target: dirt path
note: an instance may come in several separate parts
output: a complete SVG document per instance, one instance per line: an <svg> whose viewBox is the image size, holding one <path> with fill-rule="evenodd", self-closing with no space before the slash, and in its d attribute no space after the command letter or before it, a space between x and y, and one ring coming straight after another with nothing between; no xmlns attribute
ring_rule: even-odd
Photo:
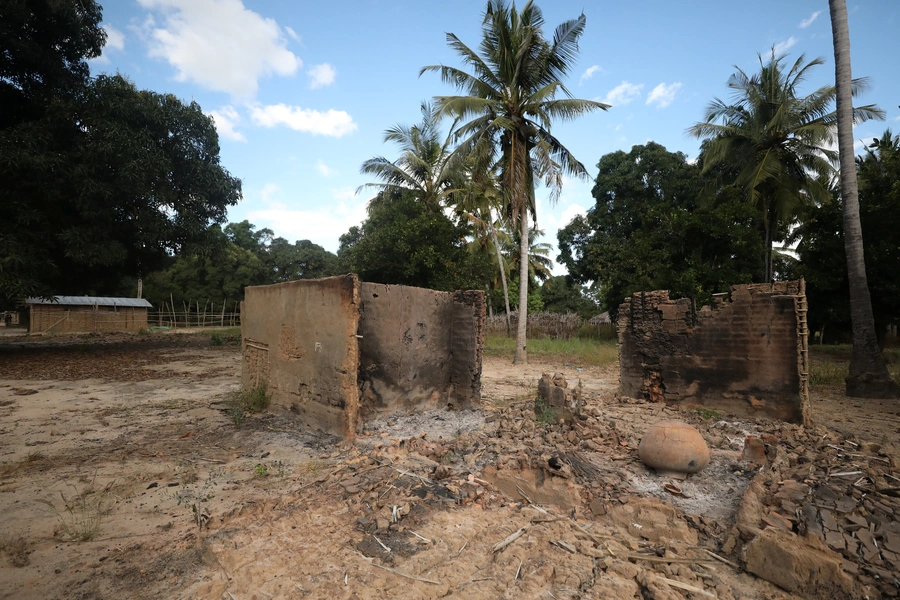
<svg viewBox="0 0 900 600"><path fill-rule="evenodd" d="M521 368L495 358L485 360L482 411L430 413L369 423L355 446L295 428L292 422L274 415L248 416L237 429L223 399L238 385L240 358L236 346L210 346L208 335L160 339L123 338L0 347L0 548L0 598L439 598L787 598L798 597L708 556L705 549L724 555L737 508L757 471L739 460L745 435L776 432L785 440L800 439L795 427L725 418L705 421L697 414L677 415L664 407L617 401L615 369L549 362ZM675 415L697 424L710 444L714 460L707 470L680 484L683 496L672 496L661 479L637 462L635 449L646 425ZM884 403L855 407L832 390L816 391L815 410L834 432L828 443L846 439L879 441L891 466L897 406ZM586 395L585 420L571 427L536 423L531 408L535 383L543 371L582 379ZM575 470L553 473L545 466L550 455L568 459ZM495 553L492 547L520 530L520 536Z"/></svg>

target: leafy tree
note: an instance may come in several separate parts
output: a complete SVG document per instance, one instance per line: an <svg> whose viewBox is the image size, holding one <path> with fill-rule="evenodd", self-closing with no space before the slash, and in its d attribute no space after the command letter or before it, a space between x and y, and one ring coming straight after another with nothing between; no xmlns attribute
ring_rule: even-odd
<svg viewBox="0 0 900 600"><path fill-rule="evenodd" d="M542 179L552 192L551 201L557 199L564 172L584 178L586 170L550 132L553 120L568 120L608 106L594 101L574 99L561 81L575 64L579 39L584 30L586 19L584 15L557 26L552 41L545 40L543 33L544 20L540 9L530 0L518 11L501 0L489 0L484 14L480 52L475 52L452 33L447 34L448 43L460 56L472 73L453 67L438 65L426 66L419 72L439 72L443 81L465 92L463 96L440 96L435 98L438 116L452 116L462 122L456 134L462 141L457 151L464 155L471 153L491 153L495 155L510 217L521 231L520 307L514 363L527 363L526 344L528 227L529 212L535 216L535 177ZM555 97L560 93L567 97L562 99Z"/></svg>
<svg viewBox="0 0 900 600"><path fill-rule="evenodd" d="M292 244L283 238L277 237L268 245L263 259L267 267L267 275L271 283L290 281L301 279L312 279L330 276L338 273L338 260L336 255L327 251L322 247L307 240L299 240Z"/></svg>
<svg viewBox="0 0 900 600"><path fill-rule="evenodd" d="M824 147L832 141L836 115L830 108L835 96L835 86L824 86L806 96L801 96L799 88L812 67L823 64L823 59L818 58L806 63L802 54L788 70L783 63L785 56L776 56L774 49L766 63L760 54L760 71L750 76L738 68L726 83L734 95L731 105L717 98L708 106L704 122L696 124L688 130L694 136L708 140L703 165L706 170L722 163L729 163L738 169L734 183L745 191L747 200L761 212L765 235L765 282L773 279L773 241L783 238L786 228L778 225L790 223L808 197L819 202L825 200L829 193L820 183L820 177L831 174L834 152ZM879 117L882 113L872 105L853 110L856 122ZM864 81L853 83L855 94L864 88Z"/></svg>
<svg viewBox="0 0 900 600"><path fill-rule="evenodd" d="M585 318L590 318L601 312L599 307L580 285L576 283L571 276L553 276L544 282L540 288L540 294L545 311L553 313L576 313Z"/></svg>
<svg viewBox="0 0 900 600"><path fill-rule="evenodd" d="M834 45L837 110L837 125L840 156L844 235L849 283L850 304L853 329L853 347L846 385L846 395L853 397L880 398L885 397L900 398L900 386L892 380L877 342L875 324L867 279L859 212L859 202L853 148L854 109L852 105L853 85L851 71L849 29L845 0L829 0Z"/></svg>
<svg viewBox="0 0 900 600"><path fill-rule="evenodd" d="M657 143L633 146L630 152L619 151L603 156L598 163L598 174L592 192L597 204L584 215L577 217L558 234L561 261L575 282L600 286L603 307L614 315L625 298L635 292L666 288L676 296L693 298L700 304L708 302L712 293L727 291L730 284L752 281L757 271L757 257L762 245L756 232L756 213L750 206L736 201L737 189L723 188L712 200L704 200L705 183L698 166L688 163L684 154L670 152Z"/></svg>
<svg viewBox="0 0 900 600"><path fill-rule="evenodd" d="M874 139L863 156L857 159L860 222L863 234L867 277L869 285L876 333L884 333L888 325L900 325L900 283L896 276L896 267L900 262L900 154L900 136L894 136L888 129L881 138ZM797 230L797 252L800 258L797 274L806 278L810 309L809 324L812 331L820 332L826 340L853 340L844 236L843 207L837 189L830 201L809 208L803 215L803 223Z"/></svg>
<svg viewBox="0 0 900 600"><path fill-rule="evenodd" d="M354 227L340 238L339 258L342 270L356 272L362 280L379 283L408 285L447 291L459 289L481 289L490 269L490 256L471 254L466 247L467 228L463 222L454 222L441 212L430 211L409 191L381 191L370 203L367 218L361 227Z"/></svg>
<svg viewBox="0 0 900 600"><path fill-rule="evenodd" d="M100 26L102 19L102 8L93 0L70 2L54 0L10 0L0 3L0 112L0 130L40 118L54 99L70 96L88 82L89 68L86 60L99 56L106 41L106 34Z"/></svg>
<svg viewBox="0 0 900 600"><path fill-rule="evenodd" d="M272 282L268 276L266 266L257 254L232 242L217 224L211 228L202 248L188 248L173 260L167 269L153 272L145 278L144 296L157 307L172 299L177 307L186 302L226 302L230 304L243 299L243 289L248 285L260 285Z"/></svg>
<svg viewBox="0 0 900 600"><path fill-rule="evenodd" d="M361 172L379 177L383 183L366 184L359 189L370 186L390 191L399 190L410 190L429 212L439 212L443 204L448 204L447 197L455 191L455 185L461 176L459 159L450 152L452 133L442 140L439 122L428 103L423 102L421 106L422 122L412 127L397 125L385 131L384 142L395 142L401 148L401 156L394 163L381 156L364 161Z"/></svg>
<svg viewBox="0 0 900 600"><path fill-rule="evenodd" d="M224 232L228 240L238 246L246 250L259 254L265 250L265 247L273 241L274 233L271 229L267 228L255 230L255 226L247 220L236 223L230 223L225 226Z"/></svg>
<svg viewBox="0 0 900 600"><path fill-rule="evenodd" d="M544 231L535 227L531 227L529 233L528 251L527 258L528 262L527 269L529 286L547 281L551 277L552 261L550 257L551 244L536 241L544 235ZM504 249L508 256L508 260L514 272L522 272L520 264L521 256L518 250L521 246L518 232L514 231L511 236L506 236L507 243Z"/></svg>
<svg viewBox="0 0 900 600"><path fill-rule="evenodd" d="M0 203L5 208L0 230L0 293L8 302L25 295L105 293L114 288L124 275L143 275L164 266L167 257L204 238L210 224L224 222L227 208L241 199L240 182L219 165L219 146L214 124L196 103L186 105L173 96L138 90L122 76L100 76L69 99L55 100L43 117L0 131L0 167L5 175L0 186Z"/></svg>

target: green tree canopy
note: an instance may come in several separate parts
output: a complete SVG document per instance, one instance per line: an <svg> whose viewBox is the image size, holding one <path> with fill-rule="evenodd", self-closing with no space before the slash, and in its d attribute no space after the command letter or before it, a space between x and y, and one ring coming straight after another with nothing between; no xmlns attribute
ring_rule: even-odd
<svg viewBox="0 0 900 600"><path fill-rule="evenodd" d="M714 199L703 201L705 184L698 167L687 162L684 154L668 152L662 145L651 142L631 148L630 152L619 151L603 156L598 163L599 171L592 192L597 204L584 215L577 217L558 233L560 260L576 283L599 286L604 309L614 314L623 300L634 292L668 288L675 296L695 298L698 303L708 302L712 293L727 291L730 284L752 281L759 272L758 258L762 245L756 233L756 212L747 204L735 201L737 190L725 187Z"/></svg>
<svg viewBox="0 0 900 600"><path fill-rule="evenodd" d="M866 269L876 329L882 336L888 325L900 325L900 281L895 274L900 263L900 138L888 130L879 138L873 139L866 149L865 154L857 160L860 220L862 229ZM850 320L849 285L844 245L843 208L836 189L828 201L809 207L803 215L803 223L795 233L799 240L797 251L800 258L798 273L806 278L810 309L809 316L810 329L823 333L826 341L849 341L851 326Z"/></svg>
<svg viewBox="0 0 900 600"><path fill-rule="evenodd" d="M99 56L106 41L106 34L100 26L102 19L102 8L93 0L66 1L52 0L7 0L0 3L0 108L0 130L28 121L40 118L53 100L68 96L85 85L90 74L87 60Z"/></svg>
<svg viewBox="0 0 900 600"><path fill-rule="evenodd" d="M341 236L338 254L342 270L356 273L365 281L380 283L409 285L447 291L459 289L483 289L491 268L491 255L468 252L466 239L469 230L463 221L455 222L441 212L432 212L409 191L387 190L379 193L370 203L367 218L360 227L352 227L348 233Z"/></svg>
<svg viewBox="0 0 900 600"><path fill-rule="evenodd" d="M553 276L544 282L540 288L540 294L545 311L553 313L575 313L584 318L591 318L601 312L600 308L582 286L576 283L571 276Z"/></svg>
<svg viewBox="0 0 900 600"><path fill-rule="evenodd" d="M136 89L125 77L102 75L68 98L55 100L43 117L0 131L0 166L5 176L0 184L0 200L4 213L0 223L0 295L7 301L27 295L109 293L125 275L139 276L161 268L168 257L207 236L209 225L224 222L227 208L241 198L241 184L220 165L218 138L213 122L196 103L185 104L174 96Z"/></svg>
<svg viewBox="0 0 900 600"><path fill-rule="evenodd" d="M772 265L773 242L781 239L787 228L778 225L791 222L808 199L823 201L829 193L819 182L832 173L836 153L826 147L833 142L836 116L832 106L835 96L835 86L824 86L804 97L799 89L813 67L823 64L823 59L817 58L807 63L803 54L788 68L784 62L785 55L776 56L774 49L766 62L759 56L760 72L750 75L737 67L727 84L733 95L731 104L717 98L708 105L704 121L689 128L691 135L708 140L702 166L707 170L723 163L733 166L737 172L736 179L722 183L733 183L745 191L747 200L761 212L765 235L765 281L771 281L774 275ZM884 116L874 105L854 108L856 122ZM854 93L864 90L865 81L855 81Z"/></svg>

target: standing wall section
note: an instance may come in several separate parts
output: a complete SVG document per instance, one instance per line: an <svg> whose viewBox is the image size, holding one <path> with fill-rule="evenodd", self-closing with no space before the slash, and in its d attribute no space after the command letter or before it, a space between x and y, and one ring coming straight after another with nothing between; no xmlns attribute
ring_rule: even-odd
<svg viewBox="0 0 900 600"><path fill-rule="evenodd" d="M315 280L296 281L266 286L247 287L241 310L243 363L242 368L242 385L245 391L264 384L270 394L273 407L290 413L307 426L352 439L356 430L359 407L357 384L358 348L357 331L359 319L359 282L354 274Z"/></svg>
<svg viewBox="0 0 900 600"><path fill-rule="evenodd" d="M675 405L704 406L735 414L766 416L793 422L805 422L808 417L808 369L805 285L800 281L732 286L730 293L715 296L712 305L695 313L689 299L670 300L666 291L633 294L620 308L618 325L620 348L620 391L622 395Z"/></svg>
<svg viewBox="0 0 900 600"><path fill-rule="evenodd" d="M480 400L481 346L483 342L484 316L484 295L480 291L449 293L414 287L361 282L360 287L360 351L359 374L361 419L365 420L376 414L408 413L414 410L426 410L451 405L455 407L467 406Z"/></svg>

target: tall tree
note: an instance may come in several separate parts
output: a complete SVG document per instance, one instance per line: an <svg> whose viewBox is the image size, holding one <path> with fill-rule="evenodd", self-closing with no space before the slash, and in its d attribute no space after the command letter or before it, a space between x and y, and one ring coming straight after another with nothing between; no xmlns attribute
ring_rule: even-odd
<svg viewBox="0 0 900 600"><path fill-rule="evenodd" d="M757 233L758 218L754 208L739 200L739 192L731 186L721 188L713 199L704 199L705 182L698 166L688 162L685 154L669 152L659 143L633 146L630 152L619 151L602 156L598 164L598 174L592 192L597 204L558 232L559 259L576 283L599 286L604 309L614 315L623 300L635 292L666 288L675 296L695 298L698 304L709 302L711 293L727 291L730 284L752 281L759 274L758 263L762 242Z"/></svg>
<svg viewBox="0 0 900 600"><path fill-rule="evenodd" d="M891 380L882 354L878 345L865 266L862 234L860 222L857 176L853 147L854 110L852 105L853 87L851 71L849 27L845 0L829 0L829 4L833 35L837 94L837 120L841 175L841 184L845 248L847 261L853 340L852 356L846 383L847 396L873 398L900 398L900 386Z"/></svg>
<svg viewBox="0 0 900 600"><path fill-rule="evenodd" d="M0 295L9 300L22 295L109 293L125 275L139 276L160 268L171 255L209 235L209 225L225 222L226 208L241 199L241 182L220 165L217 133L212 119L194 102L187 104L172 95L140 90L124 77L102 75L68 97L54 99L44 116L0 131L0 204L5 209L0 224Z"/></svg>
<svg viewBox="0 0 900 600"><path fill-rule="evenodd" d="M551 192L551 201L555 201L561 188L563 173L586 178L587 170L550 131L553 120L569 120L609 106L599 102L573 98L562 81L574 65L586 20L583 14L558 26L550 42L543 35L544 20L541 10L530 0L519 11L502 0L489 0L484 14L479 52L472 50L453 33L446 34L449 46L459 54L472 73L454 67L439 65L426 66L419 73L439 72L443 81L467 93L460 96L439 96L435 98L437 115L454 117L465 123L458 128L458 137L462 140L457 150L464 155L486 146L496 155L502 187L511 219L520 231L520 263L519 315L514 363L527 363L526 347L529 213L535 218L535 178L542 179Z"/></svg>
<svg viewBox="0 0 900 600"><path fill-rule="evenodd" d="M773 242L784 237L788 225L808 197L822 201L828 198L828 190L821 185L821 176L831 173L835 153L825 147L832 142L836 115L830 108L835 96L835 86L824 86L806 96L801 96L799 88L813 67L825 63L819 57L807 63L802 54L789 69L784 63L785 55L776 56L774 48L767 62L759 55L760 71L750 76L738 67L727 83L734 96L731 104L716 98L708 106L704 121L689 128L691 135L708 140L703 165L704 171L724 163L732 163L739 171L734 183L745 190L747 200L761 211L765 235L764 281L773 280ZM864 106L855 110L852 118L861 121L882 116L875 106ZM864 82L853 82L853 93L863 90Z"/></svg>
<svg viewBox="0 0 900 600"><path fill-rule="evenodd" d="M86 60L99 56L106 40L106 34L100 26L102 19L102 8L93 0L66 1L50 0L10 0L0 3L0 108L0 130L22 122L40 118L53 99L71 95L86 84L90 73Z"/></svg>
<svg viewBox="0 0 900 600"><path fill-rule="evenodd" d="M369 203L367 218L360 227L353 227L341 237L338 255L342 270L357 273L363 280L378 283L408 285L446 291L461 289L482 289L486 271L490 268L490 258L469 253L466 242L469 230L464 222L454 222L441 211L431 212L419 201L412 190L385 190Z"/></svg>
<svg viewBox="0 0 900 600"><path fill-rule="evenodd" d="M400 147L401 156L393 162L381 156L363 162L361 173L377 176L383 182L362 185L359 190L370 186L389 191L408 190L431 212L438 212L447 202L447 197L454 192L460 176L460 159L451 153L453 128L447 138L442 138L439 122L428 102L421 103L422 122L412 127L399 124L385 131L384 142L395 142ZM383 198L391 198L390 194Z"/></svg>

